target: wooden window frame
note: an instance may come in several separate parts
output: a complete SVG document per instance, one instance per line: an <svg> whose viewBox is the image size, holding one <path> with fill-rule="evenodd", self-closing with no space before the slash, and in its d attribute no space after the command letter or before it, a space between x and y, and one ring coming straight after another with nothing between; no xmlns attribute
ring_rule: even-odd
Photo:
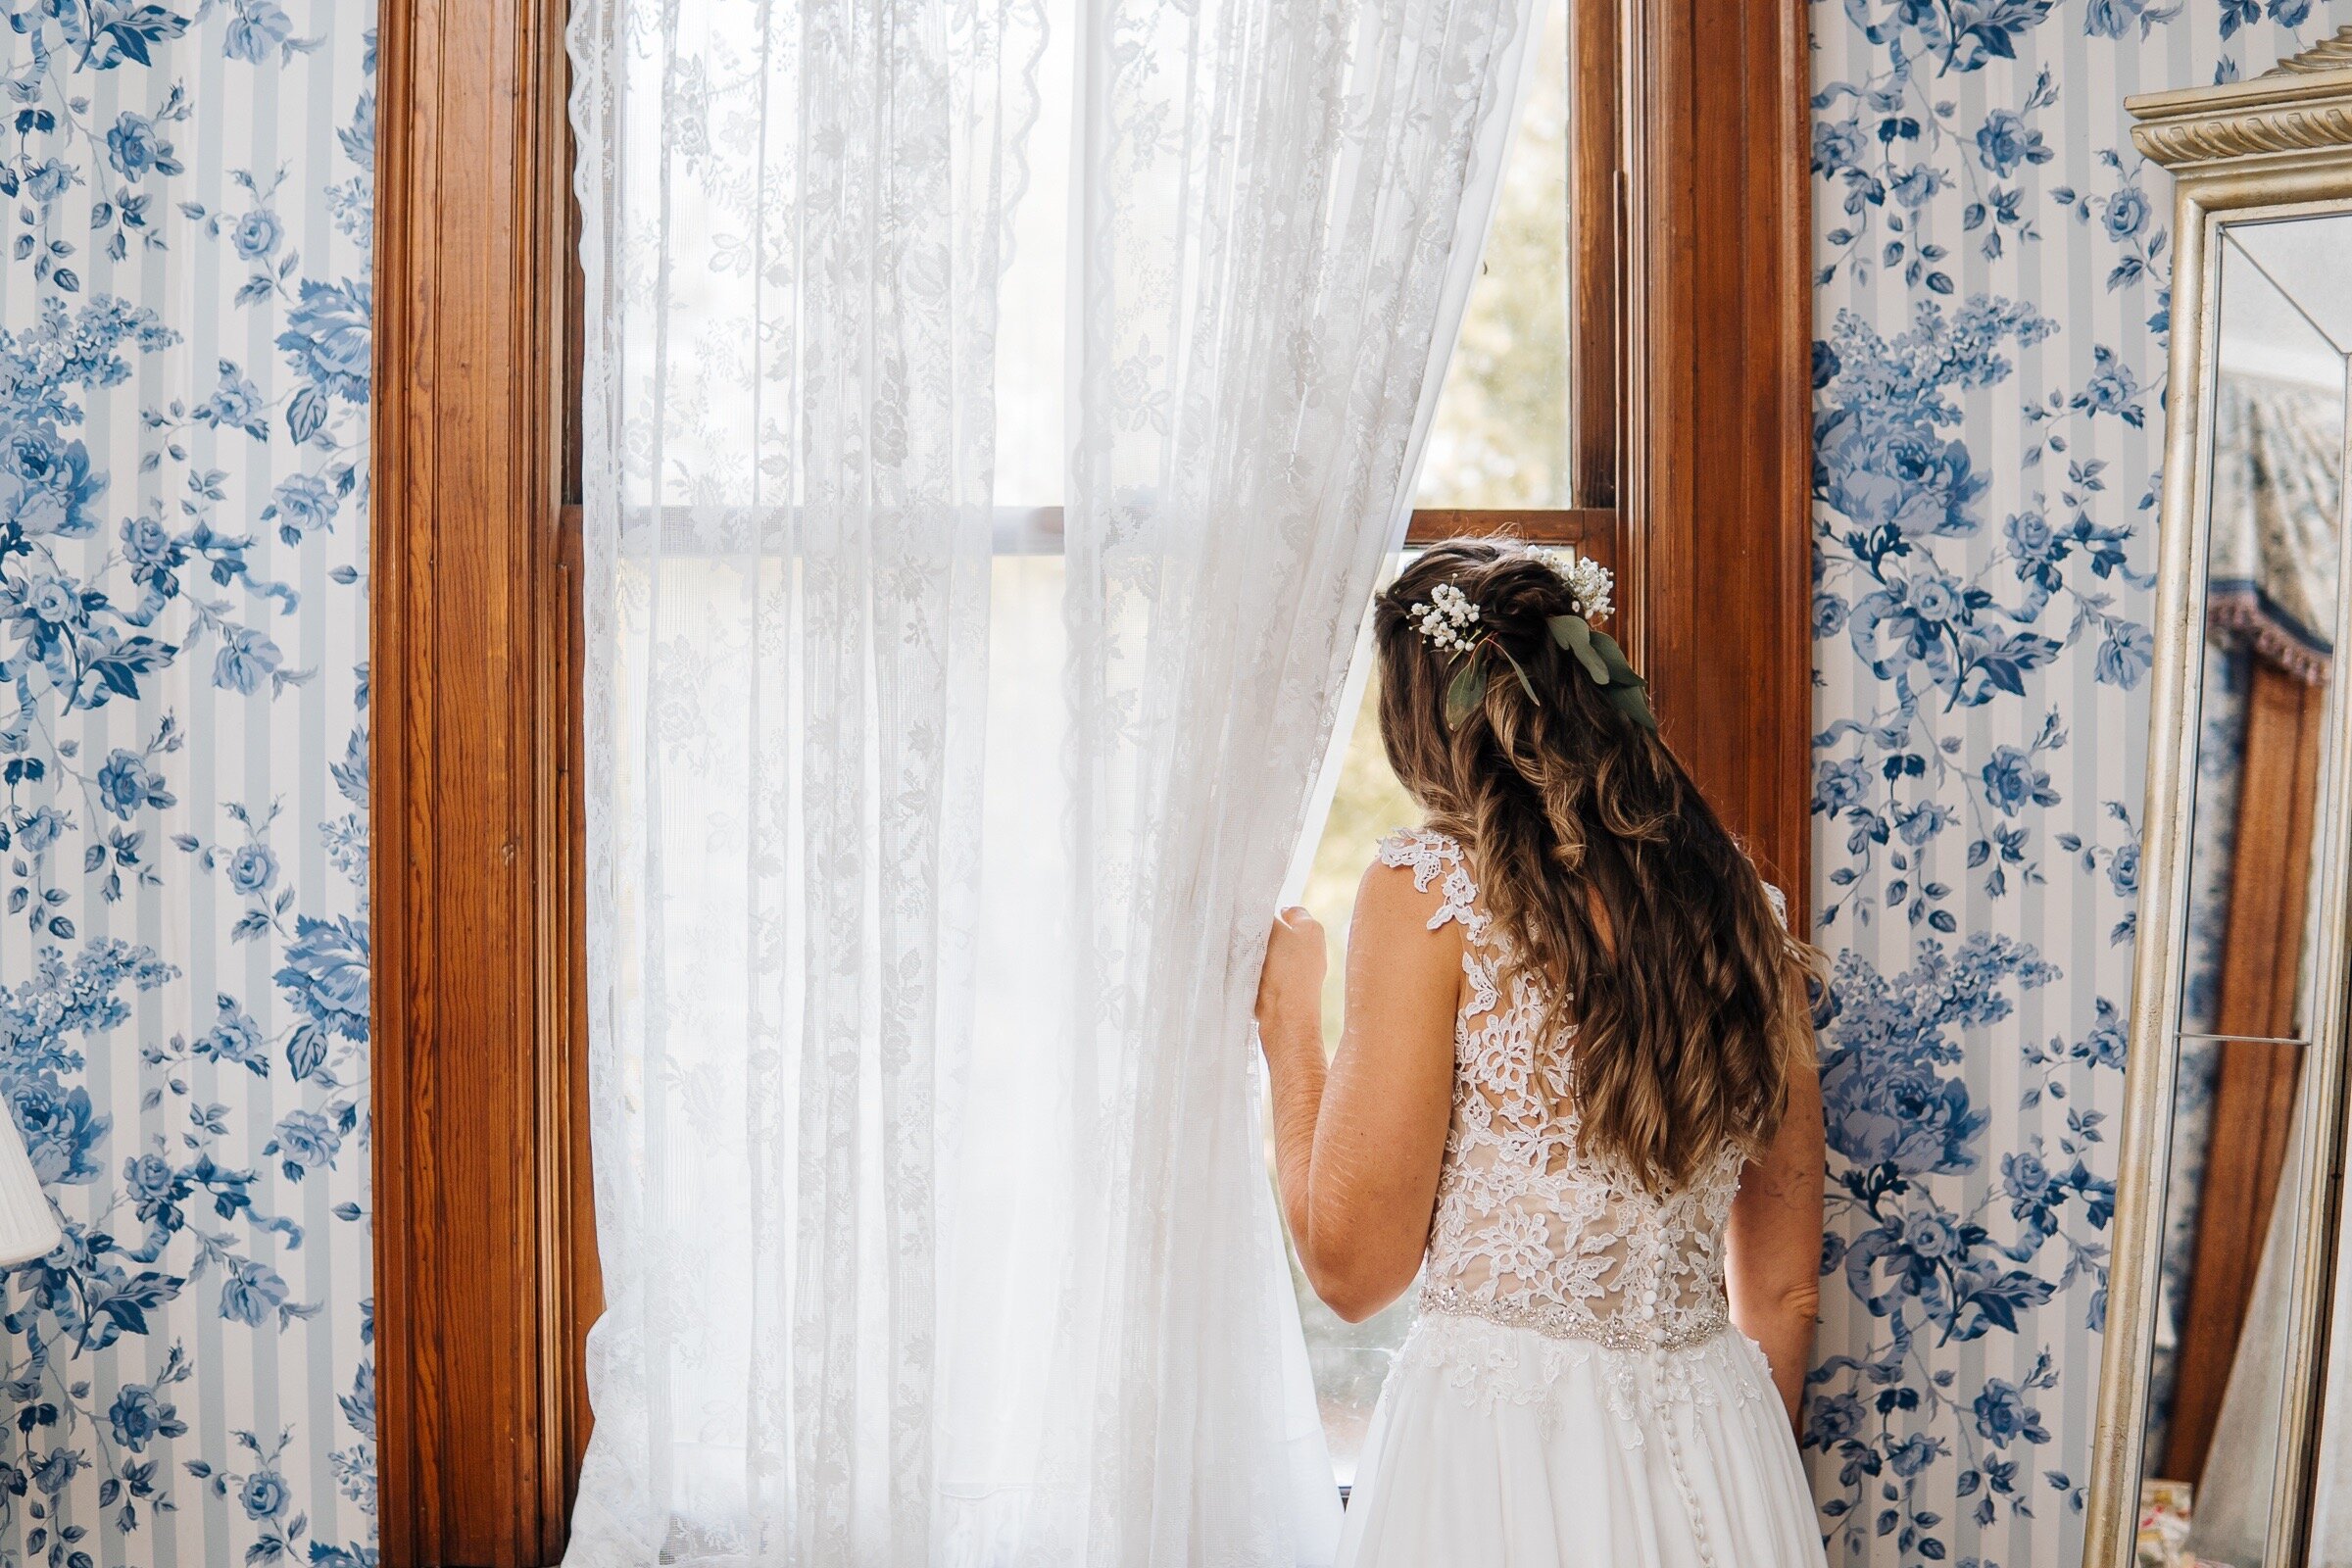
<svg viewBox="0 0 2352 1568"><path fill-rule="evenodd" d="M380 15L370 562L372 1150L380 1558L387 1568L522 1568L559 1559L588 1422L581 1347L598 1303L584 1115L584 991L573 581L561 521L566 321L573 315L563 0L409 0Z"/></svg>
<svg viewBox="0 0 2352 1568"><path fill-rule="evenodd" d="M559 1559L589 1424L582 1348L599 1300L586 1136L576 496L579 295L562 0L409 0L380 20L371 537L373 1149L379 1520L386 1568L527 1568ZM1572 205L1568 287L1572 340L1570 508L1556 512L1416 512L1411 542L1492 531L1587 544L1624 566L1624 632L1678 753L1801 912L1809 890L1810 231L1805 9L1783 0L1571 0Z"/></svg>

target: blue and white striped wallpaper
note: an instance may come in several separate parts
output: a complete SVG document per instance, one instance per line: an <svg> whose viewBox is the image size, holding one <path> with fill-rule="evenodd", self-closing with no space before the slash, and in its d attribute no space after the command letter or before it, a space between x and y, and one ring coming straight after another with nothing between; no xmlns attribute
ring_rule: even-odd
<svg viewBox="0 0 2352 1568"><path fill-rule="evenodd" d="M363 0L0 0L0 1082L68 1227L62 1250L0 1282L0 1564L373 1564L373 1394L368 1180L366 500L375 7Z"/></svg>

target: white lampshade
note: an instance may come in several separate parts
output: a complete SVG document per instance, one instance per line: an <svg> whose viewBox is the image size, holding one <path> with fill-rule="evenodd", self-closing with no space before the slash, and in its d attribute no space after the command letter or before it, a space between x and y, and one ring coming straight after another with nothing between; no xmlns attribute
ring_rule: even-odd
<svg viewBox="0 0 2352 1568"><path fill-rule="evenodd" d="M59 1245L63 1237L51 1204L42 1189L14 1117L0 1100L0 1266L18 1264L46 1254Z"/></svg>

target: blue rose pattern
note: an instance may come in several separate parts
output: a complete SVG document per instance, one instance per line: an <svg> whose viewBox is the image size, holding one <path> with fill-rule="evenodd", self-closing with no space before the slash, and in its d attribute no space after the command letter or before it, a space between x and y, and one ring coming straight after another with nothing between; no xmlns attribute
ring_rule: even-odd
<svg viewBox="0 0 2352 1568"><path fill-rule="evenodd" d="M365 510L374 95L372 9L287 0L0 0L0 67L15 132L0 148L8 276L0 297L0 1088L66 1230L57 1251L0 1275L0 1568L226 1563L374 1568L374 1387L368 1234L368 1005Z"/></svg>
<svg viewBox="0 0 2352 1568"><path fill-rule="evenodd" d="M1813 0L1816 247L1814 632L1821 724L1814 741L1818 939L1836 957L1821 1023L1831 1190L1824 1320L1803 1438L1833 1562L2001 1568L2078 1559L2114 1194L2108 1119L2119 1104L2136 896L2154 526L2170 298L2170 187L2131 150L2124 92L2250 74L2352 20L2352 0Z"/></svg>

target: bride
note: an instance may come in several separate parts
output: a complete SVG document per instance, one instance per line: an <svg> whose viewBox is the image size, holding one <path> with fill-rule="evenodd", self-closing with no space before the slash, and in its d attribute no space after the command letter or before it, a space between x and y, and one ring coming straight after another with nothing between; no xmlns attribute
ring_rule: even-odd
<svg viewBox="0 0 2352 1568"><path fill-rule="evenodd" d="M1272 1081L1282 1196L1300 1260L1317 1294L1346 1319L1365 1318L1420 1278L1418 1320L1390 1373L1371 1426L1340 1550L1342 1568L1464 1564L1819 1568L1824 1556L1792 1432L1814 1327L1822 1228L1823 1131L1805 986L1813 952L1786 933L1769 891L1656 734L1641 683L1594 622L1607 612L1607 573L1510 542L1460 542L1430 550L1407 567L1375 608L1386 753L1429 825L1389 838L1362 882L1349 932L1344 1035L1327 1068L1319 1021L1325 937L1304 909L1287 909L1273 930L1255 1010Z"/></svg>

